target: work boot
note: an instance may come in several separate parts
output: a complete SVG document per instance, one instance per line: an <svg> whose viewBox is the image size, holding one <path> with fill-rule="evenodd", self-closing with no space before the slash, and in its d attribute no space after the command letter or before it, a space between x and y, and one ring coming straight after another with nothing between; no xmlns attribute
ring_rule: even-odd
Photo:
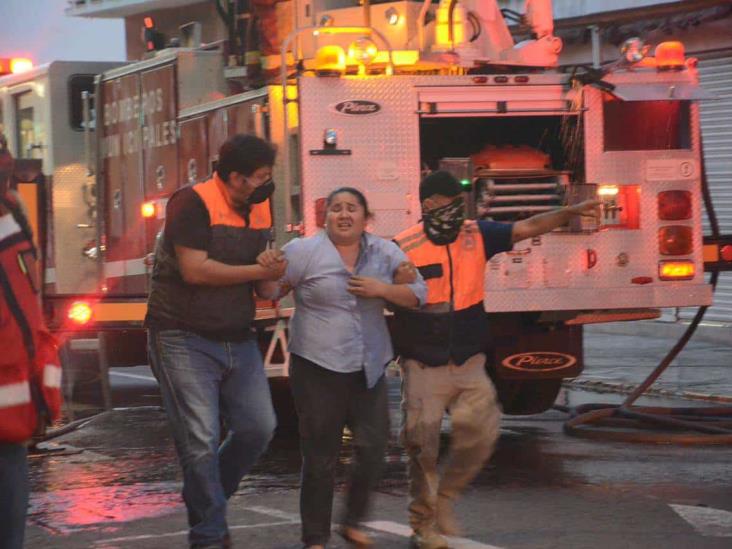
<svg viewBox="0 0 732 549"><path fill-rule="evenodd" d="M448 544L446 539L433 528L421 528L414 531L414 533L410 539L410 546L415 549L448 549Z"/></svg>
<svg viewBox="0 0 732 549"><path fill-rule="evenodd" d="M454 504L452 499L445 497L438 497L436 509L436 518L437 530L441 533L448 536L459 536L463 533L458 520L457 520L454 509Z"/></svg>

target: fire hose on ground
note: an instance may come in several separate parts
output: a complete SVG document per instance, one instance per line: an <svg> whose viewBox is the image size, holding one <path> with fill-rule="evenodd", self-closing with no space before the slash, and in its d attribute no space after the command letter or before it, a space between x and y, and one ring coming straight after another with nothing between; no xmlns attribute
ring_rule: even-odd
<svg viewBox="0 0 732 549"><path fill-rule="evenodd" d="M690 340L709 307L702 305L682 336L646 379L619 405L589 403L574 407L554 406L559 410L570 414L570 418L564 424L564 431L569 435L586 438L626 442L639 442L663 444L732 444L732 407L650 407L634 406L635 401L642 396L669 366ZM702 162L701 180L703 200L714 239L721 239L719 227L706 177L706 171ZM712 270L710 281L714 292L719 276L719 270ZM700 154L703 159L703 146L700 145Z"/></svg>

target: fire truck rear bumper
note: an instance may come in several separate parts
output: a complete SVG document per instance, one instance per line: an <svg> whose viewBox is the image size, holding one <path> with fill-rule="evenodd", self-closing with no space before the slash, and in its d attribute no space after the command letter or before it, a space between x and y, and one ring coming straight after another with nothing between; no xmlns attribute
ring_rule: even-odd
<svg viewBox="0 0 732 549"><path fill-rule="evenodd" d="M712 286L705 284L686 285L680 282L654 286L642 286L630 288L562 288L539 289L521 288L486 293L484 305L487 312L559 311L654 308L680 307L710 305L712 301Z"/></svg>

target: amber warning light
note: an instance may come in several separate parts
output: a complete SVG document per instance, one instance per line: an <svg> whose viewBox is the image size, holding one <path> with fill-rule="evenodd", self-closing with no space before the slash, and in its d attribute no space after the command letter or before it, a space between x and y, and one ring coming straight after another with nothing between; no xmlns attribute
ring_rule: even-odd
<svg viewBox="0 0 732 549"><path fill-rule="evenodd" d="M659 278L662 280L689 280L693 278L695 274L695 267L692 261L661 261L659 264Z"/></svg>
<svg viewBox="0 0 732 549"><path fill-rule="evenodd" d="M24 58L0 58L0 75L9 74L17 74L29 71L33 68L33 63L30 59Z"/></svg>
<svg viewBox="0 0 732 549"><path fill-rule="evenodd" d="M85 325L92 319L92 308L87 302L77 301L72 304L68 311L67 315L70 320L79 325Z"/></svg>
<svg viewBox="0 0 732 549"><path fill-rule="evenodd" d="M154 202L146 202L141 205L141 215L145 218L151 218L155 216L157 211L156 206Z"/></svg>

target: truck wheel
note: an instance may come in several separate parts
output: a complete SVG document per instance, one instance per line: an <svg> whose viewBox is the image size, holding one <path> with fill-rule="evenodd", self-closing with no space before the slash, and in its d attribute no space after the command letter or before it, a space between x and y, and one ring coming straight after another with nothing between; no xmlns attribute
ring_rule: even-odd
<svg viewBox="0 0 732 549"><path fill-rule="evenodd" d="M562 385L562 379L554 379L521 381L498 379L493 379L504 413L508 415L529 415L543 412L551 408L557 397Z"/></svg>

